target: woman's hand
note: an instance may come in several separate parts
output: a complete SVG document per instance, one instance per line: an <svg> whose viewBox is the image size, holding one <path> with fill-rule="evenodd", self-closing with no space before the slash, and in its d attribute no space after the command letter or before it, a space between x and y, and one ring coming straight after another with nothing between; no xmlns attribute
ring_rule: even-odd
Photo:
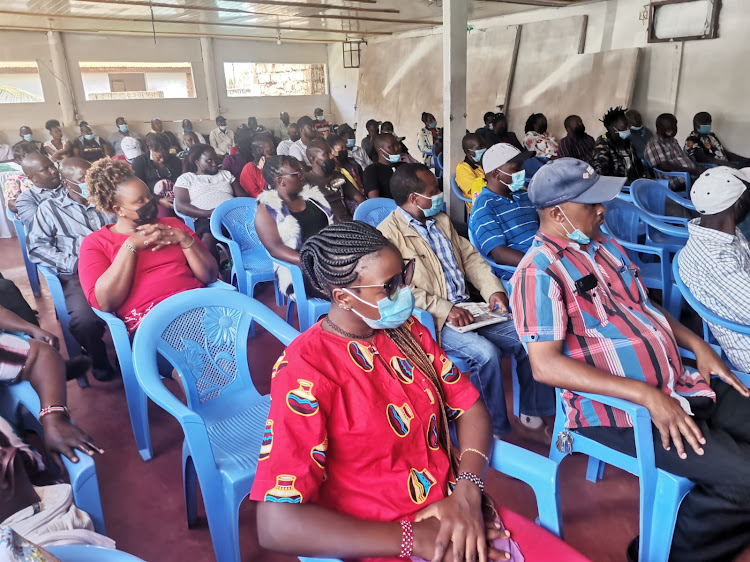
<svg viewBox="0 0 750 562"><path fill-rule="evenodd" d="M99 448L88 434L76 426L66 417L60 414L55 413L44 416L41 420L43 427L45 445L53 460L62 471L63 466L60 456L62 454L75 464L79 460L74 449L78 449L91 457L96 453L103 454L103 450Z"/></svg>
<svg viewBox="0 0 750 562"><path fill-rule="evenodd" d="M54 335L38 327L34 326L34 329L28 330L27 334L33 339L47 343L59 351L59 339Z"/></svg>
<svg viewBox="0 0 750 562"><path fill-rule="evenodd" d="M428 518L437 518L440 522L440 529L435 541L433 556L424 557L434 562L442 562L452 543L453 560L463 562L464 560L484 562L488 560L488 548L482 509L482 496L478 487L469 481L462 480L457 483L452 495L434 503L417 513L415 522L420 522Z"/></svg>

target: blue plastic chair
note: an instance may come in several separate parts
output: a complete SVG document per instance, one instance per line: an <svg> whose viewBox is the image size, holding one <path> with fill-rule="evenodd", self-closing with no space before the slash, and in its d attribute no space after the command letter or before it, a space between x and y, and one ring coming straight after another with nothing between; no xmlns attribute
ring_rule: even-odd
<svg viewBox="0 0 750 562"><path fill-rule="evenodd" d="M730 362L716 340L711 331L710 325L712 324L746 336L750 336L750 326L730 321L720 316L709 309L698 300L684 283L680 276L678 259L680 254L679 251L673 261L672 266L673 276L678 289L685 300L695 311L702 319L704 340L713 346L715 351L720 355L728 362Z"/></svg>
<svg viewBox="0 0 750 562"><path fill-rule="evenodd" d="M534 492L536 497L538 512L537 524L559 538L563 538L559 483L558 478L558 464L533 452L504 441L494 440L493 450L490 459L490 467L499 472L528 484ZM299 557L300 562L343 562L339 559L324 558Z"/></svg>
<svg viewBox="0 0 750 562"><path fill-rule="evenodd" d="M286 346L299 334L263 304L243 294L217 289L196 289L175 295L156 305L144 319L136 332L133 349L134 366L138 382L149 397L178 420L184 432L183 457L183 473L188 526L195 525L197 518L197 482L200 484L216 559L225 562L240 561L238 518L239 505L251 490L270 403L270 396L261 396L254 387L249 371L247 341L251 324L257 322ZM185 389L187 406L167 389L159 375L156 354L161 354L177 371Z"/></svg>
<svg viewBox="0 0 750 562"><path fill-rule="evenodd" d="M178 210L176 201L175 203L174 208L175 213L191 230L195 231L195 220L194 218L184 214Z"/></svg>
<svg viewBox="0 0 750 562"><path fill-rule="evenodd" d="M376 228L393 210L398 209L394 200L389 198L378 197L376 198L368 199L359 205L356 209L353 218L356 220L364 222Z"/></svg>
<svg viewBox="0 0 750 562"><path fill-rule="evenodd" d="M330 301L320 298L307 296L305 288L303 275L299 266L290 263L273 257L268 253L269 258L279 267L286 268L290 272L292 280L293 294L289 296L286 312L286 322L291 325L293 321L293 317L296 309L298 318L300 333L311 327L320 317L328 313L331 305Z"/></svg>
<svg viewBox="0 0 750 562"><path fill-rule="evenodd" d="M133 434L138 451L143 461L147 461L153 458L153 452L148 417L147 396L139 385L134 371L132 350L130 336L123 321L113 314L93 308L94 312L107 324L112 338L120 367ZM218 281L209 285L210 288L234 290L232 286L222 282Z"/></svg>
<svg viewBox="0 0 750 562"><path fill-rule="evenodd" d="M647 213L657 220L669 224L679 225L685 227L689 219L681 217L669 216L665 214L666 204L667 199L673 201L680 206L691 211L695 211L695 207L691 201L672 192L668 187L657 181L646 179L638 179L631 184L631 193L635 206Z"/></svg>
<svg viewBox="0 0 750 562"><path fill-rule="evenodd" d="M145 562L143 560L125 552L91 545L67 545L63 546L56 546L44 547L48 552L56 557L62 562Z"/></svg>
<svg viewBox="0 0 750 562"><path fill-rule="evenodd" d="M29 260L26 244L26 229L23 223L16 215L6 208L6 214L8 218L13 224L21 250L29 282L34 296L39 298L41 294L39 279L36 265Z"/></svg>
<svg viewBox="0 0 750 562"><path fill-rule="evenodd" d="M103 513L95 464L92 458L78 450L79 461L75 464L62 455L63 463L69 475L74 501L77 506L88 513L91 518L97 532L106 535ZM0 386L0 415L11 423L22 427L26 430L33 431L43 438L43 428L38 419L38 413L41 409L39 397L27 380L18 383Z"/></svg>
<svg viewBox="0 0 750 562"><path fill-rule="evenodd" d="M652 166L646 158L643 158L642 161L644 165L652 170L657 178L669 180L669 178L679 178L683 180L685 187L684 191L679 191L675 192L688 199L691 187L691 175L687 172L670 172L662 170Z"/></svg>
<svg viewBox="0 0 750 562"><path fill-rule="evenodd" d="M433 160L435 164L435 174L438 179L442 178L444 173L443 160L443 154L442 152L436 156L433 156Z"/></svg>
<svg viewBox="0 0 750 562"><path fill-rule="evenodd" d="M284 296L280 293L278 285L273 269L273 265L257 235L254 224L257 207L257 199L244 197L231 199L222 203L214 210L210 221L211 233L217 241L224 242L229 248L233 263L232 276L237 281L237 287L240 292L249 296L253 296L255 287L258 283L267 282L274 282L276 297L276 303L279 307L284 305ZM222 227L229 233L228 237L223 234Z"/></svg>
<svg viewBox="0 0 750 562"><path fill-rule="evenodd" d="M490 257L485 257L485 261L489 264L496 276L500 278L505 286L507 281L508 281L516 271L516 267L499 264ZM475 238L472 229L468 230L470 242L477 250L481 254L480 250L475 242Z"/></svg>
<svg viewBox="0 0 750 562"><path fill-rule="evenodd" d="M472 203L472 200L466 197L465 196L459 187L456 181L456 176L454 173L451 177L451 188L453 192L457 198L465 203L470 204Z"/></svg>

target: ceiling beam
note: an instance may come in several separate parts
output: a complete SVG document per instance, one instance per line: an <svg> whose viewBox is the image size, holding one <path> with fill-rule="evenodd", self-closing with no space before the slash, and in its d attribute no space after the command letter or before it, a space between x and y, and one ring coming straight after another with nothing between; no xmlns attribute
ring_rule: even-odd
<svg viewBox="0 0 750 562"><path fill-rule="evenodd" d="M514 4L542 7L565 7L584 2L581 0L474 0L477 1L491 3Z"/></svg>
<svg viewBox="0 0 750 562"><path fill-rule="evenodd" d="M156 23L174 25L202 25L218 27L231 27L253 29L264 29L276 31L297 32L313 32L354 35L392 35L392 32L380 31L361 31L339 30L326 28L296 27L277 25L270 25L230 23L221 23L197 21L179 21L147 18L118 18L107 16L95 16L64 14L42 13L30 13L5 10L0 10L0 15L5 15L40 18L89 20L102 21L150 23Z"/></svg>
<svg viewBox="0 0 750 562"><path fill-rule="evenodd" d="M367 8L318 3L310 3L297 1L283 0L223 0L221 1L245 4L254 4L275 6L308 8L346 10L364 12L389 13L400 13L400 10L392 8Z"/></svg>
<svg viewBox="0 0 750 562"><path fill-rule="evenodd" d="M146 0L134 0L130 1L116 0L75 0L79 2L124 6L166 8L189 11L202 11L245 14L259 17L317 19L328 19L377 22L403 24L428 25L442 25L441 21L419 20L401 19L367 16L350 16L326 14L303 15L297 14L283 15L261 12L254 12L250 10L238 8L222 8L210 6L184 5L156 2L150 2Z"/></svg>

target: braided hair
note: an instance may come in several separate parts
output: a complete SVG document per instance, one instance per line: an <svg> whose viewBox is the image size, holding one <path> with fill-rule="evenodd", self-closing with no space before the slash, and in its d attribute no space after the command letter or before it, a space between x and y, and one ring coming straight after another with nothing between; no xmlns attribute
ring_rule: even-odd
<svg viewBox="0 0 750 562"><path fill-rule="evenodd" d="M624 119L627 124L627 119L626 115L627 109L620 106L616 106L618 107L610 108L608 111L603 117L601 121L607 129L614 123L620 119Z"/></svg>
<svg viewBox="0 0 750 562"><path fill-rule="evenodd" d="M235 145L240 156L244 159L245 163L253 162L253 157L252 142L253 138L252 133L249 129L245 128L237 129L235 136Z"/></svg>
<svg viewBox="0 0 750 562"><path fill-rule="evenodd" d="M397 249L380 231L360 220L329 225L305 241L300 250L300 264L304 274L316 289L331 296L333 287L344 287L354 282L358 276L357 267L361 258L388 248ZM455 477L458 466L451 452L451 441L446 409L446 402L439 375L424 349L406 324L397 328L384 330L387 335L396 345L401 353L427 377L435 388L440 412L439 441L446 451Z"/></svg>
<svg viewBox="0 0 750 562"><path fill-rule="evenodd" d="M276 185L276 180L281 173L281 171L284 165L288 165L297 171L299 168L299 162L296 158L286 155L277 155L266 159L262 170L262 174L266 184L266 189L274 189Z"/></svg>

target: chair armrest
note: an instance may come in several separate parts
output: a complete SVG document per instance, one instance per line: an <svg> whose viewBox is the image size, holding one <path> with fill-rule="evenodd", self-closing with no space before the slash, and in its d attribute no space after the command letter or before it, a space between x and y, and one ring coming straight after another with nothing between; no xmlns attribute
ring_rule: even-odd
<svg viewBox="0 0 750 562"><path fill-rule="evenodd" d="M434 339L436 339L436 336L434 319L430 313L423 309L418 308L414 308L413 314L417 319L422 324L427 328Z"/></svg>
<svg viewBox="0 0 750 562"><path fill-rule="evenodd" d="M125 325L124 322L112 313L102 311L92 307L93 312L106 323L110 331L113 341L117 342L119 338L124 338L124 341L129 341L129 334Z"/></svg>
<svg viewBox="0 0 750 562"><path fill-rule="evenodd" d="M547 458L504 441L495 440L490 460L490 467L502 473L526 483L532 488L536 496L539 515L539 525L562 539L561 512L558 473L559 464Z"/></svg>
<svg viewBox="0 0 750 562"><path fill-rule="evenodd" d="M291 275L293 288L295 295L295 299L299 303L301 299L306 300L307 299L304 287L304 278L300 267L283 260L273 257L269 252L268 254L270 258L277 266L287 268Z"/></svg>
<svg viewBox="0 0 750 562"><path fill-rule="evenodd" d="M650 226L666 234L683 238L687 241L689 234L687 228L683 228L668 224L658 220L644 212L639 215L640 220L641 220Z"/></svg>
<svg viewBox="0 0 750 562"><path fill-rule="evenodd" d="M238 290L232 285L227 283L220 280L217 280L207 285L207 288L213 288L234 291Z"/></svg>
<svg viewBox="0 0 750 562"><path fill-rule="evenodd" d="M694 204L689 200L675 193L668 189L665 193L666 196L683 207L694 211L696 210Z"/></svg>

